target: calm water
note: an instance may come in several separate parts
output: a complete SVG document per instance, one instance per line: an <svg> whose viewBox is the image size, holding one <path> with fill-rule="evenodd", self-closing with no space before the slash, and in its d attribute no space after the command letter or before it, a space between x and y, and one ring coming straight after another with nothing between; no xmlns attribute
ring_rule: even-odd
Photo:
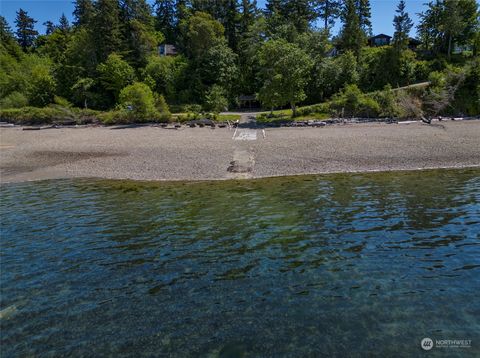
<svg viewBox="0 0 480 358"><path fill-rule="evenodd" d="M124 181L67 180L7 185L1 186L1 356L222 356L341 356L380 355L409 356L424 355L419 343L422 338L445 339L472 339L471 349L435 349L427 354L451 356L479 356L480 348L480 170L445 170L407 173L317 176L234 182L174 184L137 183Z"/></svg>

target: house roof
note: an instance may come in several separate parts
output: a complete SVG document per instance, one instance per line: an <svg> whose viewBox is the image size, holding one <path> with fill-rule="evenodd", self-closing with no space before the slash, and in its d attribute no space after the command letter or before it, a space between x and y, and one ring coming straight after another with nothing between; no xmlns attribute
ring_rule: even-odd
<svg viewBox="0 0 480 358"><path fill-rule="evenodd" d="M370 40L378 38L390 38L388 39L392 38L392 37L388 35L381 33L383 34L380 34L373 36L369 38Z"/></svg>

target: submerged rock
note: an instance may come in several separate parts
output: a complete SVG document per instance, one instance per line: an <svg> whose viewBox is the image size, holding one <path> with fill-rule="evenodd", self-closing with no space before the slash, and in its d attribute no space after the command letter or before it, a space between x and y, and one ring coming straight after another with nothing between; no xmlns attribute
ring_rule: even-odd
<svg viewBox="0 0 480 358"><path fill-rule="evenodd" d="M0 311L0 319L7 319L17 312L17 307L16 305L12 305Z"/></svg>

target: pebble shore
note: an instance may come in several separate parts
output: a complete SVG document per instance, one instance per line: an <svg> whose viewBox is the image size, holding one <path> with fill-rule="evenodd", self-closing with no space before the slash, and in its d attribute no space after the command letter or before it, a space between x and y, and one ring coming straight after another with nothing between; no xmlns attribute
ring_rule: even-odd
<svg viewBox="0 0 480 358"><path fill-rule="evenodd" d="M0 128L0 174L2 183L59 178L75 178L86 177L146 180L213 180L268 177L275 176L324 173L405 170L480 166L480 121L444 121L429 125L419 122L404 124L370 123L325 126L316 128L273 128L257 129L240 138L233 128L188 127L176 128L163 128L159 126L50 128L41 130L25 131L20 127Z"/></svg>

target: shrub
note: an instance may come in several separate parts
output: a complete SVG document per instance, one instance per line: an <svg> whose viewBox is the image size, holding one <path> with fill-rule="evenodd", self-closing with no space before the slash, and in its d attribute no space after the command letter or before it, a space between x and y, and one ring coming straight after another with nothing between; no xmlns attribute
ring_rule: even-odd
<svg viewBox="0 0 480 358"><path fill-rule="evenodd" d="M3 108L18 108L27 106L28 102L28 99L22 93L18 92L13 92L1 100L0 101L0 107Z"/></svg>
<svg viewBox="0 0 480 358"><path fill-rule="evenodd" d="M407 91L401 91L397 97L397 101L399 109L399 116L403 118L420 118L423 116L422 103L418 97L411 93Z"/></svg>
<svg viewBox="0 0 480 358"><path fill-rule="evenodd" d="M375 117L380 115L380 105L372 98L366 95L355 85L347 85L343 91L333 97L330 107L333 110L334 114L342 114L347 116L370 117Z"/></svg>
<svg viewBox="0 0 480 358"><path fill-rule="evenodd" d="M198 114L202 112L202 108L201 105L195 104L188 104L190 105L185 105L183 109L186 112L193 112L194 114Z"/></svg>
<svg viewBox="0 0 480 358"><path fill-rule="evenodd" d="M54 95L54 104L58 105L59 106L67 108L71 108L72 106L72 104L66 99L62 97Z"/></svg>
<svg viewBox="0 0 480 358"><path fill-rule="evenodd" d="M207 93L206 96L206 108L216 113L227 110L228 102L226 98L225 90L221 87L217 85L213 85Z"/></svg>
<svg viewBox="0 0 480 358"><path fill-rule="evenodd" d="M170 117L171 113L170 112L169 107L163 95L156 95L155 93L155 105L156 109L159 113L164 115Z"/></svg>
<svg viewBox="0 0 480 358"><path fill-rule="evenodd" d="M104 124L108 125L117 124L126 124L131 122L132 118L131 114L124 110L115 110L111 111L103 112L98 115L98 119Z"/></svg>
<svg viewBox="0 0 480 358"><path fill-rule="evenodd" d="M379 104L381 110L379 115L383 117L397 117L399 114L399 108L397 103L397 99L390 85L386 85L383 91L379 91L372 94L372 98Z"/></svg>
<svg viewBox="0 0 480 358"><path fill-rule="evenodd" d="M156 111L154 94L150 88L144 83L137 82L128 86L121 90L119 97L119 107L124 110L127 114L131 114L131 116L141 121L149 119L148 117L154 116Z"/></svg>
<svg viewBox="0 0 480 358"><path fill-rule="evenodd" d="M307 116L313 114L322 114L329 113L329 104L327 103L320 103L322 104L317 104L309 106L301 107L297 109L295 117Z"/></svg>
<svg viewBox="0 0 480 358"><path fill-rule="evenodd" d="M79 124L97 120L98 112L92 110L68 109L51 106L42 108L32 107L28 107L5 109L0 110L0 120L21 125L34 125L45 124L60 123L66 121L74 121Z"/></svg>

